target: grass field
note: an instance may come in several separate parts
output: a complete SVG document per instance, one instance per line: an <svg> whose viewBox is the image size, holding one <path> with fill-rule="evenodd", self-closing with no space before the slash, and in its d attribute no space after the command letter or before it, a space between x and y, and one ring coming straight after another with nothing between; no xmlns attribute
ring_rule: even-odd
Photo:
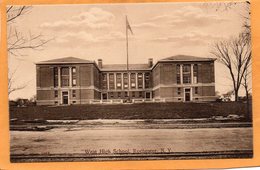
<svg viewBox="0 0 260 170"><path fill-rule="evenodd" d="M108 105L82 105L60 106L55 107L45 106L14 107L10 107L10 119L14 119L16 118L20 120L48 119L59 120L76 119L80 120L89 119L175 119L210 118L214 116L227 116L232 114L239 115L245 117L243 121L250 121L247 115L247 104L240 102L223 102L219 103L215 102L213 103L152 103L130 104ZM250 106L250 113L251 111L251 104Z"/></svg>

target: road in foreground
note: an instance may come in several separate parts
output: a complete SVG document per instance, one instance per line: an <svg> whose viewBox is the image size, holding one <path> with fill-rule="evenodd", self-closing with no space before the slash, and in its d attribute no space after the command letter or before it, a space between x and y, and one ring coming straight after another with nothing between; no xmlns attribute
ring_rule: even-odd
<svg viewBox="0 0 260 170"><path fill-rule="evenodd" d="M208 153L216 153L220 151L236 153L236 152L251 151L253 146L252 141L252 128L225 128L181 129L139 129L114 127L104 128L92 128L81 126L80 127L67 125L67 127L61 127L42 132L36 131L11 131L11 158L19 157L36 155L45 156L57 155L71 157L78 155L83 155L89 158L120 155L133 155L135 154L144 156L153 154L162 155L168 154L189 153L199 153L203 152Z"/></svg>

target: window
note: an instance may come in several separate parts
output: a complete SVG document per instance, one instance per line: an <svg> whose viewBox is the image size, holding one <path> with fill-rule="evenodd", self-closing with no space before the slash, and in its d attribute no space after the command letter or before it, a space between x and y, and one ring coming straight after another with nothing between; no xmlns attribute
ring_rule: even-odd
<svg viewBox="0 0 260 170"><path fill-rule="evenodd" d="M181 95L181 88L178 88L177 93L179 95Z"/></svg>
<svg viewBox="0 0 260 170"><path fill-rule="evenodd" d="M107 74L105 73L106 74L102 74L102 87L103 89L107 89Z"/></svg>
<svg viewBox="0 0 260 170"><path fill-rule="evenodd" d="M191 83L191 65L187 64L184 64L183 67L183 82L184 84L188 84Z"/></svg>
<svg viewBox="0 0 260 170"><path fill-rule="evenodd" d="M113 73L111 74L109 74L109 88L111 89L115 89L114 75Z"/></svg>
<svg viewBox="0 0 260 170"><path fill-rule="evenodd" d="M75 98L76 96L76 90L72 90L72 97Z"/></svg>
<svg viewBox="0 0 260 170"><path fill-rule="evenodd" d="M194 92L196 94L198 94L198 87L195 87Z"/></svg>
<svg viewBox="0 0 260 170"><path fill-rule="evenodd" d="M135 97L135 92L132 92L132 97Z"/></svg>
<svg viewBox="0 0 260 170"><path fill-rule="evenodd" d="M138 73L138 88L141 89L143 88L143 74L142 73Z"/></svg>
<svg viewBox="0 0 260 170"><path fill-rule="evenodd" d="M76 86L77 85L76 76L76 67L72 67L72 86Z"/></svg>
<svg viewBox="0 0 260 170"><path fill-rule="evenodd" d="M198 83L198 66L196 63L193 67L193 83L196 83L194 84Z"/></svg>
<svg viewBox="0 0 260 170"><path fill-rule="evenodd" d="M176 73L177 73L176 78L177 80L176 79L177 83L177 84L181 84L180 70L180 66L178 63L176 66Z"/></svg>
<svg viewBox="0 0 260 170"><path fill-rule="evenodd" d="M181 98L178 98L178 101L181 101Z"/></svg>
<svg viewBox="0 0 260 170"><path fill-rule="evenodd" d="M136 88L136 74L135 73L131 73L130 76L131 89L132 88Z"/></svg>
<svg viewBox="0 0 260 170"><path fill-rule="evenodd" d="M55 101L55 105L58 105L58 101Z"/></svg>
<svg viewBox="0 0 260 170"><path fill-rule="evenodd" d="M123 79L124 89L128 89L128 74L126 73L123 74Z"/></svg>
<svg viewBox="0 0 260 170"><path fill-rule="evenodd" d="M122 84L121 73L117 73L116 76L116 85L118 89L121 89L122 88Z"/></svg>
<svg viewBox="0 0 260 170"><path fill-rule="evenodd" d="M145 88L149 88L150 84L150 74L149 73L145 73Z"/></svg>
<svg viewBox="0 0 260 170"><path fill-rule="evenodd" d="M107 74L102 74L102 81L107 81Z"/></svg>
<svg viewBox="0 0 260 170"><path fill-rule="evenodd" d="M114 96L113 92L110 93L110 98L113 98Z"/></svg>
<svg viewBox="0 0 260 170"><path fill-rule="evenodd" d="M75 74L76 72L76 67L72 67L72 73Z"/></svg>
<svg viewBox="0 0 260 170"><path fill-rule="evenodd" d="M142 95L142 91L139 91L139 96L140 98L144 95Z"/></svg>
<svg viewBox="0 0 260 170"><path fill-rule="evenodd" d="M128 92L125 92L125 97L128 97Z"/></svg>
<svg viewBox="0 0 260 170"><path fill-rule="evenodd" d="M73 104L77 103L75 102L77 101L72 101Z"/></svg>
<svg viewBox="0 0 260 170"><path fill-rule="evenodd" d="M54 87L58 87L58 68L56 67L55 66L53 71L54 73Z"/></svg>
<svg viewBox="0 0 260 170"><path fill-rule="evenodd" d="M72 85L75 86L76 86L76 79L73 79L72 81Z"/></svg>
<svg viewBox="0 0 260 170"><path fill-rule="evenodd" d="M121 92L118 92L118 97L121 98Z"/></svg>
<svg viewBox="0 0 260 170"><path fill-rule="evenodd" d="M58 91L56 89L54 92L54 97L57 98L58 96Z"/></svg>
<svg viewBox="0 0 260 170"><path fill-rule="evenodd" d="M61 86L64 87L69 86L69 67L62 67L61 70Z"/></svg>

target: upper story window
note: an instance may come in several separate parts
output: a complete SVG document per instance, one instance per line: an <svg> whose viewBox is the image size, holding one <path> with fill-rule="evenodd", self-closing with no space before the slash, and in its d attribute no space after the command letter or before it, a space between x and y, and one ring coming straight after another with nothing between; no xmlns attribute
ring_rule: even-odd
<svg viewBox="0 0 260 170"><path fill-rule="evenodd" d="M142 73L138 73L138 77L137 75L138 79L138 88L141 89L143 88L143 74Z"/></svg>
<svg viewBox="0 0 260 170"><path fill-rule="evenodd" d="M124 89L128 89L128 75L129 74L125 73L123 75L123 81Z"/></svg>
<svg viewBox="0 0 260 170"><path fill-rule="evenodd" d="M149 73L145 73L145 88L149 88L150 86L150 74Z"/></svg>
<svg viewBox="0 0 260 170"><path fill-rule="evenodd" d="M119 89L123 88L122 87L122 82L121 73L117 73L116 76L116 87Z"/></svg>
<svg viewBox="0 0 260 170"><path fill-rule="evenodd" d="M112 74L109 74L109 88L111 89L115 89L115 82L114 77L114 73L110 73Z"/></svg>
<svg viewBox="0 0 260 170"><path fill-rule="evenodd" d="M58 87L58 67L54 67L53 71L54 73L54 87Z"/></svg>
<svg viewBox="0 0 260 170"><path fill-rule="evenodd" d="M75 75L76 73L76 67L72 67L72 74Z"/></svg>
<svg viewBox="0 0 260 170"><path fill-rule="evenodd" d="M187 84L191 83L191 65L189 64L184 64L183 67L183 83L186 84Z"/></svg>
<svg viewBox="0 0 260 170"><path fill-rule="evenodd" d="M136 88L136 77L135 73L131 73L130 76L131 88Z"/></svg>
<svg viewBox="0 0 260 170"><path fill-rule="evenodd" d="M72 86L76 86L77 85L76 74L76 67L72 67Z"/></svg>
<svg viewBox="0 0 260 170"><path fill-rule="evenodd" d="M108 74L104 73L102 75L102 87L103 89L107 89L107 75Z"/></svg>
<svg viewBox="0 0 260 170"><path fill-rule="evenodd" d="M69 86L69 67L62 67L61 70L61 86L64 87Z"/></svg>
<svg viewBox="0 0 260 170"><path fill-rule="evenodd" d="M199 65L195 64L193 66L193 83L198 83L198 66Z"/></svg>
<svg viewBox="0 0 260 170"><path fill-rule="evenodd" d="M177 75L176 76L177 84L181 84L181 80L180 71L180 66L178 63L176 66L176 71Z"/></svg>

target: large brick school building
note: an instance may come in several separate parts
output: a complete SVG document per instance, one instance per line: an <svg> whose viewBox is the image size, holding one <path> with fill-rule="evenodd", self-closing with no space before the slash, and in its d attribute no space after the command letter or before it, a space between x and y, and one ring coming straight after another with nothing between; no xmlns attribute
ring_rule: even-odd
<svg viewBox="0 0 260 170"><path fill-rule="evenodd" d="M214 63L215 59L183 55L178 55L159 60L154 64L152 59L149 59L147 64L130 64L128 71L125 64L103 64L101 58L97 62L71 57L57 59L40 62L36 64L37 74L37 105L62 105L96 103L121 103L125 101L140 102L180 102L203 101L211 101L215 100L215 86Z"/></svg>

